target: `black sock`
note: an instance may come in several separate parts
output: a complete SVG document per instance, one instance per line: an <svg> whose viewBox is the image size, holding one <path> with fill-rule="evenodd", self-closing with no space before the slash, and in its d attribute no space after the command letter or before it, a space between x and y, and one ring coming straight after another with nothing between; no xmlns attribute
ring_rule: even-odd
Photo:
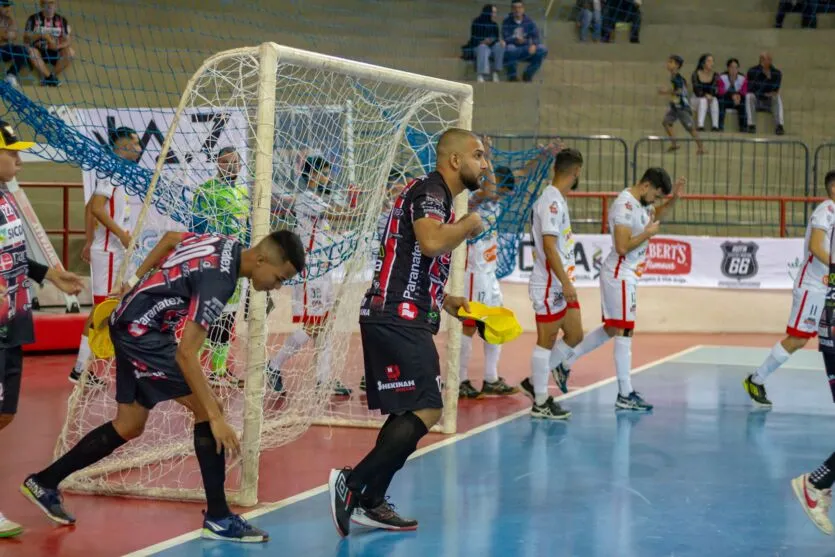
<svg viewBox="0 0 835 557"><path fill-rule="evenodd" d="M87 467L106 457L118 448L128 442L117 433L111 421L90 432L85 436L69 451L47 468L35 475L35 480L45 488L56 489L62 480L71 474Z"/></svg>
<svg viewBox="0 0 835 557"><path fill-rule="evenodd" d="M207 503L207 517L219 519L228 516L231 512L227 504L225 493L225 454L223 450L219 455L216 449L216 442L212 434L209 422L201 422L194 425L194 442L195 452L201 472Z"/></svg>
<svg viewBox="0 0 835 557"><path fill-rule="evenodd" d="M352 471L347 482L349 488L361 493L360 503L367 508L374 508L382 502L395 473L402 468L408 458L416 449L418 441L427 434L428 430L422 420L410 411L398 416L390 416L380 433L375 447Z"/></svg>
<svg viewBox="0 0 835 557"><path fill-rule="evenodd" d="M820 467L810 474L810 482L818 489L830 489L835 481L835 452Z"/></svg>
<svg viewBox="0 0 835 557"><path fill-rule="evenodd" d="M822 352L825 368L829 383L833 400L835 403L835 353L831 353L827 351Z"/></svg>

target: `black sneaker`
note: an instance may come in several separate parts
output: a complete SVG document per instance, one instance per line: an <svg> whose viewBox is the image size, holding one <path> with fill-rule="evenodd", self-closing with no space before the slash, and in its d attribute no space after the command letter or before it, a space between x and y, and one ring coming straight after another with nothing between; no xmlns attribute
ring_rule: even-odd
<svg viewBox="0 0 835 557"><path fill-rule="evenodd" d="M481 393L487 396L511 396L517 394L520 390L519 388L508 385L503 378L499 377L496 382L484 382Z"/></svg>
<svg viewBox="0 0 835 557"><path fill-rule="evenodd" d="M370 509L359 506L355 508L351 516L351 521L359 525L371 528L375 528L393 531L409 531L416 530L418 526L418 521L413 519L406 519L398 515L393 504L389 503L388 499L375 507Z"/></svg>
<svg viewBox="0 0 835 557"><path fill-rule="evenodd" d="M571 412L564 409L551 397L549 396L545 403L541 405L534 404L531 411L531 417L538 418L556 420L563 420L567 419L571 416Z"/></svg>
<svg viewBox="0 0 835 557"><path fill-rule="evenodd" d="M98 388L106 386L107 382L101 378L98 377L90 371L87 374L85 383L88 388ZM74 384L78 384L81 378L82 372L72 369L72 370L68 377L69 381Z"/></svg>
<svg viewBox="0 0 835 557"><path fill-rule="evenodd" d="M626 410L640 412L651 412L654 406L645 401L640 394L633 390L628 396L625 396L618 394L615 405L615 410Z"/></svg>
<svg viewBox="0 0 835 557"><path fill-rule="evenodd" d="M459 399L480 399L485 396L479 391L475 389L469 380L465 380L460 383L459 388Z"/></svg>
<svg viewBox="0 0 835 557"><path fill-rule="evenodd" d="M750 398L756 403L765 406L772 407L772 402L767 397L765 386L756 384L752 380L754 374L750 375L743 381L743 385Z"/></svg>
<svg viewBox="0 0 835 557"><path fill-rule="evenodd" d="M328 484L331 512L335 527L340 536L345 537L350 533L350 526L352 514L358 503L358 494L349 489L347 485L347 474L351 471L350 467L339 470L335 469L331 470L329 477Z"/></svg>
<svg viewBox="0 0 835 557"><path fill-rule="evenodd" d="M754 125L749 125L748 128L747 132L751 134L756 134L757 132L756 126Z"/></svg>
<svg viewBox="0 0 835 557"><path fill-rule="evenodd" d="M777 135L781 136L785 134L784 127L781 125L777 125L775 131L776 135Z"/></svg>
<svg viewBox="0 0 835 557"><path fill-rule="evenodd" d="M535 402L535 392L531 381L529 377L526 377L520 384L520 389L522 393L526 396L533 402Z"/></svg>
<svg viewBox="0 0 835 557"><path fill-rule="evenodd" d="M51 489L44 487L37 482L34 475L29 475L20 488L21 493L29 500L37 506L53 521L59 524L66 525L70 525L75 523L75 518L64 510L61 493L56 489Z"/></svg>
<svg viewBox="0 0 835 557"><path fill-rule="evenodd" d="M568 387L567 383L571 370L567 368L561 363L556 368L552 369L551 373L557 385L563 393L568 393Z"/></svg>

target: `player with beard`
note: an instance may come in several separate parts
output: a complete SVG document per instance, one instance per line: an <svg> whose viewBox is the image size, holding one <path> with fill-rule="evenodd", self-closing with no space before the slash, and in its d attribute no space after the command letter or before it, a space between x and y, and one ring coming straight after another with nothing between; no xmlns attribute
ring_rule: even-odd
<svg viewBox="0 0 835 557"><path fill-rule="evenodd" d="M401 518L387 501L386 493L394 475L416 449L418 442L440 418L442 406L440 361L432 336L439 331L441 309L456 317L460 307L470 310L465 297L445 296L444 289L448 277L452 250L469 238L473 238L482 232L482 222L478 213L469 213L456 222L453 210L453 198L465 191L476 191L487 168L483 145L477 136L466 130L453 128L445 131L438 140L436 170L410 183L396 201L384 235L371 287L367 292L360 307L360 327L364 358L368 408L388 415L374 447L354 469L332 470L329 479L331 513L340 536L349 535L351 521L364 526L389 530L415 530L418 524L416 520Z"/></svg>
<svg viewBox="0 0 835 557"><path fill-rule="evenodd" d="M615 405L616 410L649 411L653 408L631 386L631 347L637 307L636 290L638 280L645 268L649 239L658 233L662 216L666 214L680 196L686 184L686 178L679 178L673 186L669 175L663 168L653 167L647 170L637 184L620 192L609 212L609 226L613 240L613 248L605 260L601 269L600 279L603 325L586 335L580 344L574 348L573 353L567 353L562 361L551 360L554 375L562 391L567 393L567 382L571 365L583 355L594 350L611 338L615 339L614 358L619 390ZM671 193L673 195L656 209L655 201Z"/></svg>

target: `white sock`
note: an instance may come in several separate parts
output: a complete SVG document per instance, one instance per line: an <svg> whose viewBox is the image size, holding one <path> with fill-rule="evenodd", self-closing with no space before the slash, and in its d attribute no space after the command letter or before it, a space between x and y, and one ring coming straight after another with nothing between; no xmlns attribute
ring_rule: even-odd
<svg viewBox="0 0 835 557"><path fill-rule="evenodd" d="M617 336L614 340L615 344L614 349L614 355L616 372L620 395L627 396L633 391L630 378L631 366L631 351L632 337Z"/></svg>
<svg viewBox="0 0 835 557"><path fill-rule="evenodd" d="M315 361L317 379L319 383L326 383L331 375L331 357L332 353L330 345L321 346L316 356Z"/></svg>
<svg viewBox="0 0 835 557"><path fill-rule="evenodd" d="M550 352L549 365L552 370L562 363L569 361L574 357L574 349L566 344L563 339L556 342Z"/></svg>
<svg viewBox="0 0 835 557"><path fill-rule="evenodd" d="M459 382L462 382L468 379L468 368L472 350L472 337L462 335L461 340L461 344L459 358Z"/></svg>
<svg viewBox="0 0 835 557"><path fill-rule="evenodd" d="M564 362L565 366L569 368L582 356L595 350L611 338L606 332L603 326L601 326L585 335L581 343L573 348L573 355Z"/></svg>
<svg viewBox="0 0 835 557"><path fill-rule="evenodd" d="M270 368L273 370L281 370L285 362L290 358L302 347L307 343L310 338L303 329L298 329L288 336L283 345L270 362Z"/></svg>
<svg viewBox="0 0 835 557"><path fill-rule="evenodd" d="M498 363L501 352L501 346L484 342L485 367L484 372L484 382L493 383L498 380Z"/></svg>
<svg viewBox="0 0 835 557"><path fill-rule="evenodd" d="M77 359L74 365L73 370L80 373L86 368L89 359L91 355L91 351L88 338L86 335L82 335L77 356Z"/></svg>
<svg viewBox="0 0 835 557"><path fill-rule="evenodd" d="M789 359L791 355L784 348L780 342L777 342L772 348L769 355L765 360L761 366L757 369L752 378L752 382L758 385L764 385L765 380L777 369Z"/></svg>
<svg viewBox="0 0 835 557"><path fill-rule="evenodd" d="M532 380L535 396L535 401L538 406L544 404L548 397L548 380L550 372L549 365L550 351L537 345L534 349L531 361L532 375Z"/></svg>

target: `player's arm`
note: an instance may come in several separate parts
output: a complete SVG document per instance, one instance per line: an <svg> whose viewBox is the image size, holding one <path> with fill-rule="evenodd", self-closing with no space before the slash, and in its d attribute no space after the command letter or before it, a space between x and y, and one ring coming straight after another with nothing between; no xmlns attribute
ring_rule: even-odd
<svg viewBox="0 0 835 557"><path fill-rule="evenodd" d="M810 251L815 258L826 265L830 264L829 253L827 246L829 241L826 230L819 228L812 228L809 244Z"/></svg>
<svg viewBox="0 0 835 557"><path fill-rule="evenodd" d="M60 50L70 46L72 41L71 36L71 29L66 19L64 19L63 24L64 32L61 38L56 41L56 50Z"/></svg>
<svg viewBox="0 0 835 557"><path fill-rule="evenodd" d="M480 216L476 213L469 213L453 224L445 224L431 217L424 217L414 222L414 230L422 255L429 257L436 257L452 251L465 240L476 236L482 231L482 224Z"/></svg>
<svg viewBox="0 0 835 557"><path fill-rule="evenodd" d="M633 236L630 225L615 225L615 250L618 255L624 256L635 249L653 236L658 233L659 227L658 221L652 221L647 226L640 234Z"/></svg>
<svg viewBox="0 0 835 557"><path fill-rule="evenodd" d="M130 243L130 237L128 232L119 227L107 212L106 205L110 199L108 197L100 194L94 194L90 200L91 212L96 219L120 240L124 247L128 247Z"/></svg>
<svg viewBox="0 0 835 557"><path fill-rule="evenodd" d="M678 178L673 187L671 195L659 206L655 208L655 220L660 221L662 220L664 214L668 213L668 212L679 198L686 184L686 178L682 177Z"/></svg>
<svg viewBox="0 0 835 557"><path fill-rule="evenodd" d="M187 321L183 330L182 337L176 352L175 360L193 394L209 419L211 429L217 443L217 450L218 454L224 448L234 455L238 454L240 450L240 443L234 431L226 422L223 416L222 408L213 394L200 364L199 356L208 331L193 321Z"/></svg>
<svg viewBox="0 0 835 557"><path fill-rule="evenodd" d="M154 248L150 251L137 270L134 278L130 279L128 285L132 287L138 279L157 267L161 260L171 252L185 237L187 233L170 231L165 233Z"/></svg>
<svg viewBox="0 0 835 557"><path fill-rule="evenodd" d="M54 267L49 267L27 257L27 276L39 284L42 284L44 280L48 280L54 284L59 289L67 294L76 295L80 293L83 287L82 279L75 274L60 268Z"/></svg>

